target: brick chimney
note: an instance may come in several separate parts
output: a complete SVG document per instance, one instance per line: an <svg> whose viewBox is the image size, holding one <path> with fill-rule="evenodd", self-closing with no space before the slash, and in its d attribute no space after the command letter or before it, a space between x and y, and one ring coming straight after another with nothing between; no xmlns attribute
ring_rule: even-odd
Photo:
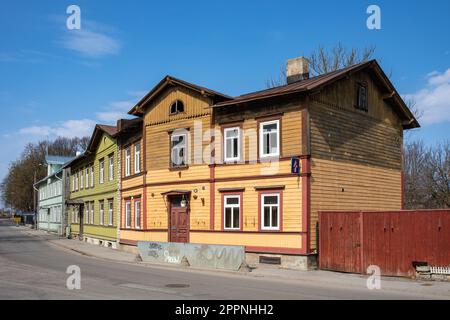
<svg viewBox="0 0 450 320"><path fill-rule="evenodd" d="M286 78L288 84L307 79L309 78L309 61L307 58L301 57L291 59L287 60L286 67Z"/></svg>

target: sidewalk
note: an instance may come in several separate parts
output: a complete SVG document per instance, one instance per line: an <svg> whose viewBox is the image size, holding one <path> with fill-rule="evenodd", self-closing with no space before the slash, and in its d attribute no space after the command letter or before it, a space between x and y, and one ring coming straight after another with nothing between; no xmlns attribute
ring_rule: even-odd
<svg viewBox="0 0 450 320"><path fill-rule="evenodd" d="M240 272L221 270L200 269L167 264L153 264L136 261L136 255L131 253L74 240L59 237L40 230L35 230L24 227L19 227L24 231L30 235L44 239L51 245L83 255L95 258L113 261L120 263L126 263L155 268L161 268L174 271L189 272L197 272L213 274L223 276L241 276L259 278L263 278L267 280L291 282L294 281L300 281L305 284L309 284L319 287L358 288L366 287L368 276L356 274L350 274L319 270L311 271L302 271L278 268L273 266L259 266L251 270L251 272ZM387 277L382 277L382 289L414 294L420 293L432 298L441 299L450 299L450 283L446 282L428 281L422 281L405 278Z"/></svg>

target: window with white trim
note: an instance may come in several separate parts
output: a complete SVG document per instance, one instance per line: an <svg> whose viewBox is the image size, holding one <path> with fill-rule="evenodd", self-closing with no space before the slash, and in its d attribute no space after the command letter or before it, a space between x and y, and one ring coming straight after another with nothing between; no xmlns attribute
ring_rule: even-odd
<svg viewBox="0 0 450 320"><path fill-rule="evenodd" d="M95 187L94 186L94 165L92 165L90 169L91 181L91 188Z"/></svg>
<svg viewBox="0 0 450 320"><path fill-rule="evenodd" d="M91 202L90 205L90 224L94 224L94 202Z"/></svg>
<svg viewBox="0 0 450 320"><path fill-rule="evenodd" d="M88 189L89 187L89 167L86 167L85 172L85 188Z"/></svg>
<svg viewBox="0 0 450 320"><path fill-rule="evenodd" d="M99 161L99 183L102 184L104 183L104 161L103 159Z"/></svg>
<svg viewBox="0 0 450 320"><path fill-rule="evenodd" d="M85 205L85 224L89 224L89 207L90 203L88 202L86 202Z"/></svg>
<svg viewBox="0 0 450 320"><path fill-rule="evenodd" d="M135 149L134 164L134 173L136 174L140 173L140 156L141 152L140 147L140 142L136 143L134 149Z"/></svg>
<svg viewBox="0 0 450 320"><path fill-rule="evenodd" d="M228 195L223 198L224 204L224 230L235 230L240 229L240 200L240 195Z"/></svg>
<svg viewBox="0 0 450 320"><path fill-rule="evenodd" d="M109 177L109 181L112 181L114 178L114 155L110 155L108 160L109 168L109 173L108 171Z"/></svg>
<svg viewBox="0 0 450 320"><path fill-rule="evenodd" d="M127 147L125 151L125 176L130 176L131 174L131 152L130 147Z"/></svg>
<svg viewBox="0 0 450 320"><path fill-rule="evenodd" d="M272 194L261 194L261 220L262 224L261 229L266 230L279 230L280 220L280 193L274 193Z"/></svg>
<svg viewBox="0 0 450 320"><path fill-rule="evenodd" d="M184 134L173 134L171 137L171 167L181 167L186 166L187 162L187 154L186 156L187 146L186 140L187 138L187 134L183 133Z"/></svg>
<svg viewBox="0 0 450 320"><path fill-rule="evenodd" d="M126 228L130 228L131 226L131 201L126 201L125 206L125 226Z"/></svg>
<svg viewBox="0 0 450 320"><path fill-rule="evenodd" d="M75 189L77 192L79 188L79 184L78 171L75 175L75 179L76 181L75 185Z"/></svg>
<svg viewBox="0 0 450 320"><path fill-rule="evenodd" d="M261 122L259 130L260 137L259 138L260 144L259 149L260 147L260 158L269 157L275 157L280 155L280 130L279 126L280 122L279 120L272 120L274 121Z"/></svg>
<svg viewBox="0 0 450 320"><path fill-rule="evenodd" d="M103 201L99 201L99 224L102 225L104 224L104 201L102 200Z"/></svg>
<svg viewBox="0 0 450 320"><path fill-rule="evenodd" d="M141 201L139 200L135 200L134 205L135 223L135 227L136 229L140 229L141 225Z"/></svg>
<svg viewBox="0 0 450 320"><path fill-rule="evenodd" d="M108 225L111 226L113 225L113 200L109 200L108 203Z"/></svg>
<svg viewBox="0 0 450 320"><path fill-rule="evenodd" d="M84 173L83 171L85 170L81 169L80 173L79 171L80 177L80 189L83 189L84 187Z"/></svg>
<svg viewBox="0 0 450 320"><path fill-rule="evenodd" d="M238 127L234 127L232 128L225 128L224 131L224 160L227 161L235 161L240 160L241 139L240 134L240 128Z"/></svg>

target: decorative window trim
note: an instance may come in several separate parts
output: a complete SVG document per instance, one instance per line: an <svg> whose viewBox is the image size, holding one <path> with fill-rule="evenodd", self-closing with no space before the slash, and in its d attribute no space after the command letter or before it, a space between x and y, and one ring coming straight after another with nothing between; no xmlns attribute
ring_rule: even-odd
<svg viewBox="0 0 450 320"><path fill-rule="evenodd" d="M179 99L177 99L170 103L169 110L169 115L175 115L185 113L185 105L183 101ZM179 103L181 103L182 107L183 110L179 111ZM172 111L172 107L176 104L176 108L175 112Z"/></svg>
<svg viewBox="0 0 450 320"><path fill-rule="evenodd" d="M178 133L174 130L169 136L169 149L170 153L169 160L169 166L172 170L173 169L187 168L189 163L189 140L188 142L189 137L188 132L182 132ZM178 137L180 136L184 136L184 145L185 153L184 157L186 162L182 165L177 165L173 163L172 158L172 153L173 149L172 145L173 139L174 137Z"/></svg>
<svg viewBox="0 0 450 320"><path fill-rule="evenodd" d="M223 156L224 162L238 162L242 160L243 143L242 134L242 127L240 126L230 126L226 127L223 127ZM238 141L237 148L237 156L235 157L227 157L227 131L237 130L238 131L237 140Z"/></svg>
<svg viewBox="0 0 450 320"><path fill-rule="evenodd" d="M142 199L138 198L134 200L134 206L133 204L134 212L134 224L136 229L141 229L142 219L142 215L141 200ZM136 214L137 210L136 211L137 207L139 210L139 222L138 224L137 217L138 215Z"/></svg>
<svg viewBox="0 0 450 320"><path fill-rule="evenodd" d="M108 202L108 226L113 226L114 222L114 203L113 199L109 199Z"/></svg>
<svg viewBox="0 0 450 320"><path fill-rule="evenodd" d="M262 120L258 122L258 149L259 158L262 159L279 158L281 155L281 118L277 118L273 119L268 119ZM263 129L264 125L273 124L276 123L277 125L277 144L278 148L276 153L263 154L263 144L264 130Z"/></svg>
<svg viewBox="0 0 450 320"><path fill-rule="evenodd" d="M100 200L102 201L99 201L99 225L104 225L104 219L105 221L104 216L105 218L104 213L104 200Z"/></svg>
<svg viewBox="0 0 450 320"><path fill-rule="evenodd" d="M131 148L129 145L125 150L125 176L128 177L131 175Z"/></svg>
<svg viewBox="0 0 450 320"><path fill-rule="evenodd" d="M114 154L110 154L108 157L108 179L109 181L113 181L114 179L114 166L115 168L114 161Z"/></svg>
<svg viewBox="0 0 450 320"><path fill-rule="evenodd" d="M132 209L132 204L131 200L126 200L125 203L125 228L131 228ZM128 207L129 205L129 209L128 211Z"/></svg>
<svg viewBox="0 0 450 320"><path fill-rule="evenodd" d="M100 159L99 162L99 183L102 184L104 183L105 179L105 163L104 159Z"/></svg>
<svg viewBox="0 0 450 320"><path fill-rule="evenodd" d="M259 231L282 231L283 204L283 195L282 191L278 190L269 190L265 191L259 191L259 203L258 205L259 209ZM277 221L277 227L265 227L264 224L265 220L264 219L264 198L268 196L277 196L278 200L278 204L277 206L278 210Z"/></svg>
<svg viewBox="0 0 450 320"><path fill-rule="evenodd" d="M140 142L136 142L134 146L134 172L135 174L139 174L141 171L141 144Z"/></svg>
<svg viewBox="0 0 450 320"><path fill-rule="evenodd" d="M222 215L221 219L222 227L222 231L242 231L243 229L243 193L241 192L226 192L222 193ZM226 214L225 212L227 207L234 207L234 208L238 207L239 209L239 227L226 227ZM238 198L239 202L237 206L236 205L228 206L226 204L226 199L228 198Z"/></svg>
<svg viewBox="0 0 450 320"><path fill-rule="evenodd" d="M91 188L94 188L95 184L95 180L94 182L95 178L94 169L94 165L92 164L90 168L91 184Z"/></svg>

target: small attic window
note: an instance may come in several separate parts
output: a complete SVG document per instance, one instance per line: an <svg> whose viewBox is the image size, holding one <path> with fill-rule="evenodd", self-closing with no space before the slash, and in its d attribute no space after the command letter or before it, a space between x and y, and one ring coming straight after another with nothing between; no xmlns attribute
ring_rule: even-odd
<svg viewBox="0 0 450 320"><path fill-rule="evenodd" d="M357 86L357 101L356 108L361 110L368 111L368 94L367 85L364 83L358 83Z"/></svg>
<svg viewBox="0 0 450 320"><path fill-rule="evenodd" d="M184 112L184 105L182 101L181 100L177 100L173 102L170 107L170 114L175 114Z"/></svg>

